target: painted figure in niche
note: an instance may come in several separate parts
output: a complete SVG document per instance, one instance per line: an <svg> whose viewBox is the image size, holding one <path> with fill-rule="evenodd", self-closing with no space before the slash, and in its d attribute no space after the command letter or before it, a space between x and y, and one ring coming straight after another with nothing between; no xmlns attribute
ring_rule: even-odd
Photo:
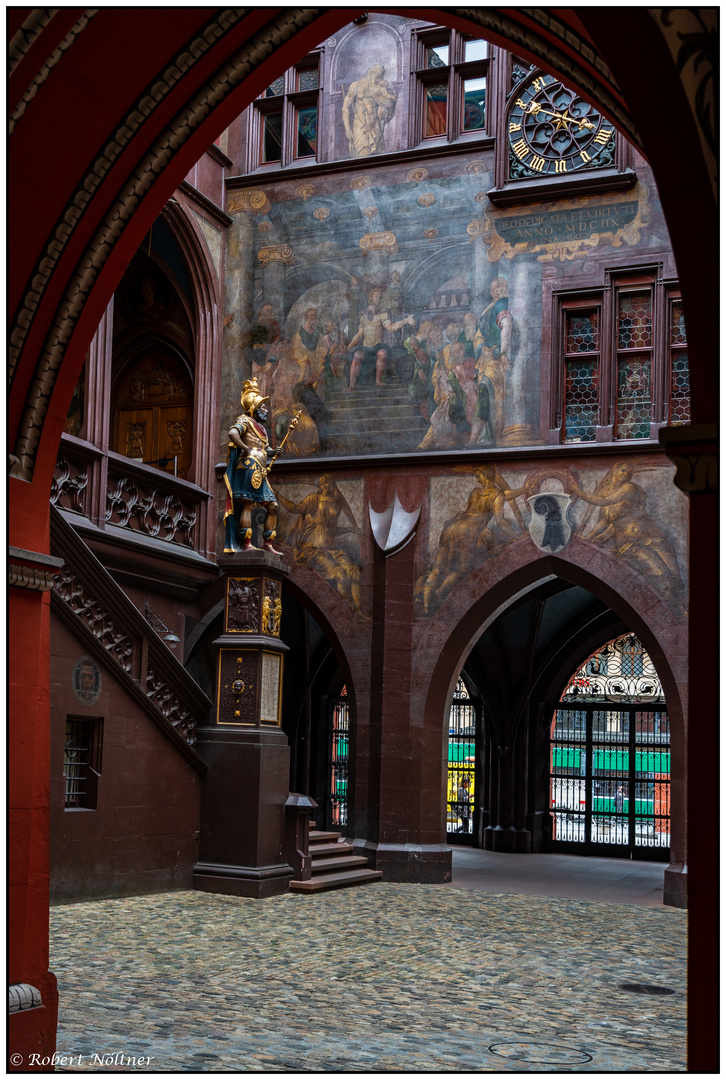
<svg viewBox="0 0 726 1080"><path fill-rule="evenodd" d="M225 525L225 552L253 549L252 536L252 507L262 505L266 511L263 532L263 548L279 556L272 542L276 535L277 503L267 478L270 463L283 451L280 447L274 449L270 448L265 425L268 419L267 398L260 397L256 380L247 380L241 393L242 414L238 416L229 431L230 439L225 477L227 500L224 517Z"/></svg>
<svg viewBox="0 0 726 1080"><path fill-rule="evenodd" d="M325 386L323 377L326 358L328 351L324 337L317 325L317 308L311 307L305 311L302 322L291 341L290 356L299 368L299 380L295 390L296 400L302 403L317 427L320 449L325 451L330 420L330 412L324 402Z"/></svg>
<svg viewBox="0 0 726 1080"><path fill-rule="evenodd" d="M140 295L133 307L133 314L139 321L150 321L160 317L166 306L157 278L152 275L145 275L141 280L139 286Z"/></svg>
<svg viewBox="0 0 726 1080"><path fill-rule="evenodd" d="M286 448L289 454L296 457L305 457L317 452L319 448L319 440L317 427L304 404L299 398L300 368L290 357L290 343L280 342L275 345L277 360L271 381L272 426L278 445L282 440L296 411L301 413L298 424L291 434Z"/></svg>
<svg viewBox="0 0 726 1080"><path fill-rule="evenodd" d="M644 488L632 481L634 469L630 463L624 461L614 464L592 494L577 488L575 494L586 502L601 508L597 523L586 539L607 548L649 577L660 579L658 583L677 599L683 588L674 549L647 512L647 494ZM589 515L580 527L582 534L589 519Z"/></svg>
<svg viewBox="0 0 726 1080"><path fill-rule="evenodd" d="M478 375L478 401L468 445L486 446L493 445L501 434L506 378L510 363L513 322L509 307L507 279L500 277L493 280L490 289L493 300L483 311L479 319L479 330L474 340L474 348L477 361L476 367Z"/></svg>
<svg viewBox="0 0 726 1080"><path fill-rule="evenodd" d="M340 545L339 538L346 533L354 532L360 544L360 533L355 519L346 499L329 474L321 474L317 483L317 490L304 497L297 505L280 494L279 499L281 505L297 519L285 542L291 547L296 562L309 565L334 586L339 595L349 603L356 614L361 614L360 587L360 566ZM341 513L347 517L350 525L338 525Z"/></svg>
<svg viewBox="0 0 726 1080"><path fill-rule="evenodd" d="M512 490L498 473L494 465L474 467L473 472L478 484L470 494L467 507L446 522L440 535L438 550L432 568L423 575L417 584L416 595L427 614L440 604L460 579L509 542L520 539L526 532L514 500L524 492L523 488ZM506 503L511 502L521 531L516 530L504 516ZM454 471L472 471L469 466Z"/></svg>
<svg viewBox="0 0 726 1080"><path fill-rule="evenodd" d="M350 155L356 159L385 151L384 133L385 128L394 115L398 95L384 79L385 69L381 64L370 67L362 78L352 83L344 93L342 108L342 118L347 138Z"/></svg>
<svg viewBox="0 0 726 1080"><path fill-rule="evenodd" d="M385 331L392 333L407 325L415 326L414 317L410 314L396 322L392 322L390 312L380 307L384 290L376 286L368 294L368 306L361 312L358 329L348 345L349 351L353 351L361 343L364 357L355 359L351 364L349 390L354 390L360 377L361 383L371 383L375 372L375 385L384 385L388 348L385 342Z"/></svg>

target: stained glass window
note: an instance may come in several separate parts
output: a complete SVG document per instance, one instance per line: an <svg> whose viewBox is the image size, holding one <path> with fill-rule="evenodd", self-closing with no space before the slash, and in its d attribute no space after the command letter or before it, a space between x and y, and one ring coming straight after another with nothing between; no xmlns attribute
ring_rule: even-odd
<svg viewBox="0 0 726 1080"><path fill-rule="evenodd" d="M317 106L297 109L297 137L296 158L315 156L317 147Z"/></svg>

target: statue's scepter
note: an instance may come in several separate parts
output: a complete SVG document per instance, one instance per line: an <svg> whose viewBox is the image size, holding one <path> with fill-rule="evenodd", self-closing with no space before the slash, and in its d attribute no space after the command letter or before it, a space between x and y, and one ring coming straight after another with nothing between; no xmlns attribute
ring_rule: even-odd
<svg viewBox="0 0 726 1080"><path fill-rule="evenodd" d="M297 410L290 423L287 431L278 448L280 450L282 450L286 441L293 430L297 425L302 414L302 410ZM274 464L276 457L267 465L267 472L269 472Z"/></svg>

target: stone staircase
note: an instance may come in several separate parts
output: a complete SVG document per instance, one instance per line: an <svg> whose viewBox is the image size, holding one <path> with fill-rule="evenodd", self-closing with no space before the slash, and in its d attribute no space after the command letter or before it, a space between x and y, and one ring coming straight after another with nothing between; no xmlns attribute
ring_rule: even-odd
<svg viewBox="0 0 726 1080"><path fill-rule="evenodd" d="M289 885L290 890L305 893L312 893L364 884L382 879L382 872L369 869L366 857L354 855L352 846L341 841L341 833L324 831L311 828L309 835L309 853L311 857L311 877L307 880L292 880Z"/></svg>
<svg viewBox="0 0 726 1080"><path fill-rule="evenodd" d="M328 453L336 454L389 453L404 453L414 450L420 442L428 427L418 407L412 400L405 387L396 377L383 386L357 385L353 391L348 391L338 385L326 393L326 404L332 413L327 445Z"/></svg>

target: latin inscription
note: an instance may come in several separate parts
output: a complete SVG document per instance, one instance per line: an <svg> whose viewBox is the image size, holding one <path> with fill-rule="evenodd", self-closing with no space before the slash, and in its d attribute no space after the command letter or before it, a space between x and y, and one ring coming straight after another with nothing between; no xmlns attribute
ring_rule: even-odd
<svg viewBox="0 0 726 1080"><path fill-rule="evenodd" d="M625 227L634 220L638 212L638 201L599 206L595 206L541 213L523 214L499 217L495 219L497 233L511 245L528 242L551 243L583 238L592 234L614 232Z"/></svg>

